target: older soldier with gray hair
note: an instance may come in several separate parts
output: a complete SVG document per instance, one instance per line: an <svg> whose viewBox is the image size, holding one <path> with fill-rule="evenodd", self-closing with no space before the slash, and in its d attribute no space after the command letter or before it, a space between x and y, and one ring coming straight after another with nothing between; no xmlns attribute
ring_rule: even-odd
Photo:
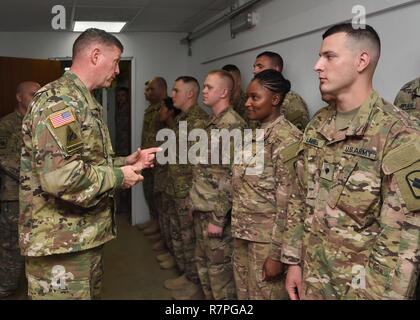
<svg viewBox="0 0 420 320"><path fill-rule="evenodd" d="M320 110L308 125L298 152L297 173L301 192L292 194L289 206L282 247L282 262L289 265L286 282L287 289L291 299L409 299L413 296L418 273L419 253L420 197L420 140L419 127L413 119L382 98L373 88L372 79L380 57L381 47L379 36L371 26L358 30L348 23L333 26L324 33L319 59L314 68L319 75L321 93L329 99L330 105Z"/></svg>
<svg viewBox="0 0 420 320"><path fill-rule="evenodd" d="M131 188L143 179L139 172L150 165L158 148L138 151L127 157L115 159L108 130L103 118L103 108L94 98L90 91L99 88L109 87L119 71L119 62L123 47L118 39L105 31L97 29L88 29L77 38L73 46L73 65L60 79L48 84L38 91L23 122L23 144L21 163L20 216L19 225L21 253L26 257L26 272L28 280L28 294L30 299L88 299L99 298L101 286L103 245L116 237L114 194L118 188Z"/></svg>
<svg viewBox="0 0 420 320"><path fill-rule="evenodd" d="M14 112L0 119L0 298L8 296L12 294L17 290L20 276L24 268L24 260L19 251L18 232L19 202L19 185L20 155L22 144L22 120L34 95L40 87L39 83L26 81L19 84L16 91L17 106Z"/></svg>

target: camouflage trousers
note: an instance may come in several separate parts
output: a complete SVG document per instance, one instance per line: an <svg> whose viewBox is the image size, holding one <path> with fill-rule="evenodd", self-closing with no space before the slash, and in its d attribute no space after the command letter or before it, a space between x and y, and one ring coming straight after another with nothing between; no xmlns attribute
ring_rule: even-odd
<svg viewBox="0 0 420 320"><path fill-rule="evenodd" d="M19 202L17 201L0 202L0 292L9 293L15 292L18 288L19 281L24 268L24 257L20 255L20 251L18 239Z"/></svg>
<svg viewBox="0 0 420 320"><path fill-rule="evenodd" d="M159 199L159 201L156 201L156 207L158 212L159 218L159 223L161 234L167 248L172 255L174 255L174 250L171 237L171 227L170 212L171 212L169 207L173 204L169 195L164 192L155 193L155 199Z"/></svg>
<svg viewBox="0 0 420 320"><path fill-rule="evenodd" d="M262 281L262 270L265 260L269 254L271 243L260 243L234 238L233 259L233 264L234 274L238 297L241 300L285 300L289 298L285 286L285 281L284 277L278 280L268 282Z"/></svg>
<svg viewBox="0 0 420 320"><path fill-rule="evenodd" d="M154 187L154 175L152 169L147 169L142 172L144 179L143 184L142 182L144 194L149 210L149 214L150 213L152 219L157 219L158 217L158 212L155 205L154 192L153 193Z"/></svg>
<svg viewBox="0 0 420 320"><path fill-rule="evenodd" d="M234 280L232 261L232 254L233 248L231 230L230 224L226 225L221 238L212 238L208 237L207 229L209 222L209 212L202 212L194 211L194 225L196 237L195 258L201 285L204 293L207 300L231 300L236 299L236 290Z"/></svg>
<svg viewBox="0 0 420 320"><path fill-rule="evenodd" d="M195 261L195 247L196 239L194 231L194 226L193 222L188 216L188 197L184 198L174 198L175 207L176 213L177 224L179 225L179 234L180 236L177 240L179 241L173 241L174 249L176 251L182 251L182 255L184 260L185 269L184 272L187 278L191 281L195 283L199 283L199 278Z"/></svg>
<svg viewBox="0 0 420 320"><path fill-rule="evenodd" d="M178 214L176 210L176 204L173 195L167 194L165 193L168 202L167 211L169 217L170 223L170 239L173 250L173 255L179 270L184 273L186 269L184 253L182 237L180 220Z"/></svg>
<svg viewBox="0 0 420 320"><path fill-rule="evenodd" d="M103 249L103 245L98 247L79 252L39 257L26 257L26 274L28 281L28 295L29 299L38 300L84 300L99 299L100 295L103 273L103 265L102 261Z"/></svg>

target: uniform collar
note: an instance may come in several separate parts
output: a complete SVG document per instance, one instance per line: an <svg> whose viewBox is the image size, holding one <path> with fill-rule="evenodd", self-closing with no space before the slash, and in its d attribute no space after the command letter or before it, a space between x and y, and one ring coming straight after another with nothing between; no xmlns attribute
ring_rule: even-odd
<svg viewBox="0 0 420 320"><path fill-rule="evenodd" d="M263 123L261 123L259 129L263 129L264 131L264 139L267 139L271 134L271 133L276 126L281 122L284 117L283 115L279 115L278 117L273 120L269 122Z"/></svg>
<svg viewBox="0 0 420 320"><path fill-rule="evenodd" d="M21 115L15 108L14 114L15 112L16 117L20 120L23 120L24 116L25 115Z"/></svg>
<svg viewBox="0 0 420 320"><path fill-rule="evenodd" d="M193 104L187 111L184 112L183 110L177 117L177 120L180 121L187 118L190 115L197 111L198 107L199 108L197 104Z"/></svg>
<svg viewBox="0 0 420 320"><path fill-rule="evenodd" d="M335 125L335 119L337 112L336 106L334 104L329 106L330 115L318 131L322 135L329 141L339 140L343 140L347 136L363 136L369 124L369 120L373 110L374 105L383 104L377 92L373 91L366 101L359 107L359 110L353 119L348 127L345 131L336 132Z"/></svg>
<svg viewBox="0 0 420 320"><path fill-rule="evenodd" d="M217 125L224 116L228 113L232 112L233 108L231 104L230 106L223 111L219 114L217 116L213 114L209 121L209 125L214 124L216 124Z"/></svg>
<svg viewBox="0 0 420 320"><path fill-rule="evenodd" d="M102 107L96 100L86 86L80 79L76 74L70 71L66 71L63 76L65 78L73 82L87 100L89 108L93 110L99 110L99 112L102 112Z"/></svg>

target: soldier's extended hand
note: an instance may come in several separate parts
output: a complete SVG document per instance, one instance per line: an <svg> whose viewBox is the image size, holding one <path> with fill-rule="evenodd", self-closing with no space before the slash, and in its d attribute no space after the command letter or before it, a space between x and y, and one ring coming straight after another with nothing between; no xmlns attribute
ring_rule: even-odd
<svg viewBox="0 0 420 320"><path fill-rule="evenodd" d="M217 226L210 223L208 225L207 233L208 231L208 236L211 238L222 237L223 229L222 227Z"/></svg>
<svg viewBox="0 0 420 320"><path fill-rule="evenodd" d="M264 263L262 271L262 280L265 281L272 281L277 279L280 277L284 270L284 265L280 261L276 261L274 260L269 257L267 257Z"/></svg>
<svg viewBox="0 0 420 320"><path fill-rule="evenodd" d="M143 169L147 168L151 168L155 165L154 164L155 153L158 152L162 151L162 149L158 147L153 147L155 148L151 148L142 150L140 148L126 159L127 164L135 166L137 171L143 170Z"/></svg>
<svg viewBox="0 0 420 320"><path fill-rule="evenodd" d="M287 274L285 286L291 300L300 300L302 297L303 292L302 283L302 270L300 266L295 265L291 265L288 269Z"/></svg>
<svg viewBox="0 0 420 320"><path fill-rule="evenodd" d="M126 189L131 188L144 179L144 177L137 172L141 171L139 170L134 166L123 166L125 167L121 167L124 177L123 184L123 188Z"/></svg>

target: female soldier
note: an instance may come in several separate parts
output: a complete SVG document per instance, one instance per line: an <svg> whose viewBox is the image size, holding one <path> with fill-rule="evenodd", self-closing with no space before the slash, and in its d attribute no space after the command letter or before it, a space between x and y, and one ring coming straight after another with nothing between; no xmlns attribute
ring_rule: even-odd
<svg viewBox="0 0 420 320"><path fill-rule="evenodd" d="M262 172L256 175L246 168L252 168L255 164L246 163L234 166L233 177L233 191L232 230L234 241L234 248L233 259L235 280L239 299L286 299L287 295L282 274L282 266L280 262L280 249L283 224L286 218L288 198L294 187L294 171L293 167L298 147L302 134L296 127L284 118L282 110L282 104L285 96L290 90L290 82L284 78L280 72L272 70L265 70L254 77L247 89L247 114L250 120L258 120L260 129L264 129L264 163ZM256 148L256 141L255 136L252 142L254 153Z"/></svg>
<svg viewBox="0 0 420 320"><path fill-rule="evenodd" d="M168 269L175 267L175 262L173 256L173 250L170 229L170 213L173 212L173 204L170 196L166 192L168 177L168 165L158 165L155 170L154 180L158 182L154 184L154 199L160 199L156 204L159 214L159 223L163 238L156 243L153 248L157 251L167 249L168 251L164 252L157 256L157 258L160 263L161 268ZM176 117L181 111L175 108L173 104L172 98L169 97L162 100L159 112L159 120L163 127L171 129L174 127Z"/></svg>

